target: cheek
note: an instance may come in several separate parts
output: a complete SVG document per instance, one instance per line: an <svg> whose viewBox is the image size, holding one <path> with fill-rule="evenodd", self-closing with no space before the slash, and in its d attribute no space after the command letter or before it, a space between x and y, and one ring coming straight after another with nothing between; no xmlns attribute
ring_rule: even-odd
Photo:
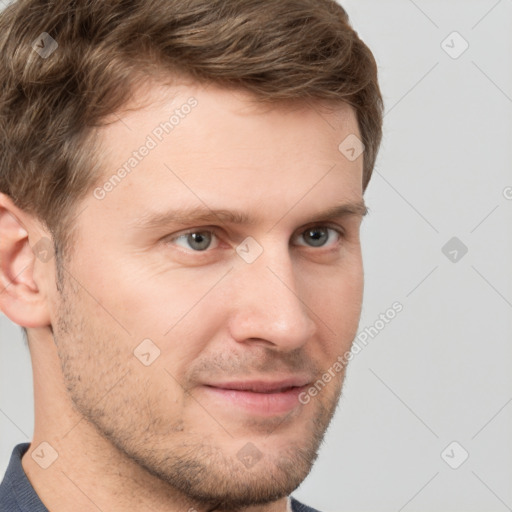
<svg viewBox="0 0 512 512"><path fill-rule="evenodd" d="M331 357L348 349L356 335L361 313L363 293L363 273L361 265L356 263L349 268L343 268L330 272L322 277L318 276L314 279L308 281L309 285L306 303L311 310L319 329L324 334L323 339L330 340L328 351Z"/></svg>
<svg viewBox="0 0 512 512"><path fill-rule="evenodd" d="M124 261L106 261L103 267L83 276L84 282L90 283L90 292L102 306L96 307L98 314L110 323L113 317L126 328L132 340L141 340L146 338L162 340L171 336L184 323L190 323L190 318L196 310L201 309L202 300L214 286L220 277L212 272L203 274L175 268L156 268L142 259L132 257Z"/></svg>
<svg viewBox="0 0 512 512"><path fill-rule="evenodd" d="M205 349L216 332L225 324L227 304L219 298L221 287L216 285L222 275L217 272L192 272L182 269L182 271L169 271L158 275L144 276L137 280L133 279L129 288L115 291L111 300L115 301L117 296L123 295L123 309L120 313L132 335L131 339L140 342L145 339L151 339L161 352L158 361L166 368L182 383L185 379L187 370Z"/></svg>

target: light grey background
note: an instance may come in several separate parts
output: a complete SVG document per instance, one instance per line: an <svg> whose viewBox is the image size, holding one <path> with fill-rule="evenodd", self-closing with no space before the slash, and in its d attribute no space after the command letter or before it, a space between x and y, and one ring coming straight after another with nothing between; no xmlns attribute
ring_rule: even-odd
<svg viewBox="0 0 512 512"><path fill-rule="evenodd" d="M379 64L381 84L386 103L385 134L375 173L365 197L372 213L363 221L363 242L366 276L365 297L360 332L374 324L397 300L404 308L351 361L340 406L330 427L313 472L293 495L324 512L403 511L512 511L512 373L509 368L512 360L512 198L512 152L512 0L347 0L343 2L358 33L372 49ZM5 470L13 445L30 439L33 431L32 381L29 355L20 330L0 314L0 476ZM459 245L442 252L442 247L455 236ZM467 451L468 457L456 470L448 465L457 466ZM469 250L463 257L460 242ZM468 49L459 56L467 41Z"/></svg>

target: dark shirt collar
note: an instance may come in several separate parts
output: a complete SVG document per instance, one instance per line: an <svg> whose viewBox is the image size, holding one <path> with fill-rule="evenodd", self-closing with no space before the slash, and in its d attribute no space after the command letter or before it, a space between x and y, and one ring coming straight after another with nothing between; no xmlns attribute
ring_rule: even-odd
<svg viewBox="0 0 512 512"><path fill-rule="evenodd" d="M48 512L48 510L44 505L36 493L25 473L21 461L22 457L28 449L31 444L27 442L16 445L13 451L3 480L0 484L0 511L5 512Z"/></svg>

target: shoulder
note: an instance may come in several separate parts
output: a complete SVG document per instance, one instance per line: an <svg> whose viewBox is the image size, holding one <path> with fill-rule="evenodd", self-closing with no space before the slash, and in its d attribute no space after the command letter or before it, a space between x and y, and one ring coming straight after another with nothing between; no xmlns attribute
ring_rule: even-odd
<svg viewBox="0 0 512 512"><path fill-rule="evenodd" d="M292 512L319 512L318 510L310 507L302 503L297 500L292 496L291 499L291 508Z"/></svg>
<svg viewBox="0 0 512 512"><path fill-rule="evenodd" d="M0 483L0 512L49 512L40 500L27 477L22 466L21 460L31 443L22 443L15 446L12 453L7 469L3 478Z"/></svg>
<svg viewBox="0 0 512 512"><path fill-rule="evenodd" d="M21 457L28 447L30 443L24 443L16 446L13 450L8 466L4 475L0 482L0 510L7 512L19 512L21 511L16 498L16 489L17 477L19 474L19 466L21 466Z"/></svg>

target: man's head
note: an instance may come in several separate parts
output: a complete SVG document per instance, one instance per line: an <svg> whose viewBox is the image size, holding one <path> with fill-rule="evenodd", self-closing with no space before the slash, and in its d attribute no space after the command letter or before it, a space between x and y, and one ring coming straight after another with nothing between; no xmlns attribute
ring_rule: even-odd
<svg viewBox="0 0 512 512"><path fill-rule="evenodd" d="M36 432L38 396L45 404L53 392L55 408L86 420L85 425L61 437L41 419L41 430L65 451L73 436L91 439L91 451L105 439L126 461L198 503L236 507L273 501L289 494L307 476L341 393L344 368L335 369L337 358L349 350L357 329L364 282L358 231L365 208L362 195L369 181L381 139L382 106L373 56L349 25L344 9L330 0L91 1L87 2L20 0L0 15L1 116L0 219L0 307L12 320L28 329L36 386ZM319 379L327 384L305 406L296 399Z"/></svg>

